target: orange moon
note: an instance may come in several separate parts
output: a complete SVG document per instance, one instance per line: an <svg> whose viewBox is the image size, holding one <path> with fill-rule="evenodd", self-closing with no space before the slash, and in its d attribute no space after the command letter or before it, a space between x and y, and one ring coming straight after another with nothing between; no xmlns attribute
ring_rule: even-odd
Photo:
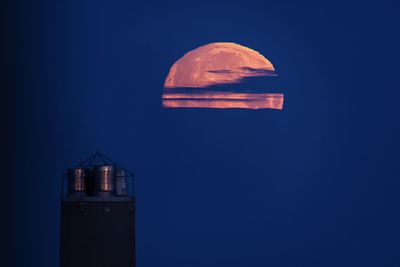
<svg viewBox="0 0 400 267"><path fill-rule="evenodd" d="M271 62L258 52L254 50L238 44L227 42L215 42L199 47L187 53L173 64L164 83L164 88L193 87L206 87L214 85L238 83L242 78L258 76L275 76L275 69Z"/></svg>

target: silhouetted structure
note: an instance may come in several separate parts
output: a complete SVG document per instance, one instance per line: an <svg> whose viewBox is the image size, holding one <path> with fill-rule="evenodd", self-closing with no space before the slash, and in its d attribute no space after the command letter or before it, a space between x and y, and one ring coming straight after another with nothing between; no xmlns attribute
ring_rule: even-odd
<svg viewBox="0 0 400 267"><path fill-rule="evenodd" d="M68 169L62 180L61 212L60 267L135 267L135 203L133 174L99 153L96 154L76 167ZM64 190L64 184L67 184L67 191Z"/></svg>

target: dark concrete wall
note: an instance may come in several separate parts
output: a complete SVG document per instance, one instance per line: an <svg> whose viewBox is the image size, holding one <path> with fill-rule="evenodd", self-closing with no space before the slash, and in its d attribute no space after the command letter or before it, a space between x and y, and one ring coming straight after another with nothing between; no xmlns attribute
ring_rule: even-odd
<svg viewBox="0 0 400 267"><path fill-rule="evenodd" d="M135 267L135 210L133 201L116 202L98 201L62 201L61 206L61 230L60 267Z"/></svg>

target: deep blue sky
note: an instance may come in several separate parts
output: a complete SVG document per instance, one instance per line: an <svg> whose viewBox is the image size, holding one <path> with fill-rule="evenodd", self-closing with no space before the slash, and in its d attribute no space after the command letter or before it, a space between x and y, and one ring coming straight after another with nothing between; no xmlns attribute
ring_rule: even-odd
<svg viewBox="0 0 400 267"><path fill-rule="evenodd" d="M399 160L400 136L399 84L400 6L397 1L334 1L313 3L276 1L242 2L195 1L187 3L143 1L9 1L7 29L9 83L17 98L14 108L15 160L12 203L14 232L12 246L15 266L58 267L59 247L59 210L60 177L66 168L74 165L99 150L136 173L137 213L137 262L139 267L260 266L400 266ZM286 97L283 111L263 110L164 110L161 105L162 85L171 65L186 52L201 45L217 41L235 42L257 50L273 62L284 84Z"/></svg>

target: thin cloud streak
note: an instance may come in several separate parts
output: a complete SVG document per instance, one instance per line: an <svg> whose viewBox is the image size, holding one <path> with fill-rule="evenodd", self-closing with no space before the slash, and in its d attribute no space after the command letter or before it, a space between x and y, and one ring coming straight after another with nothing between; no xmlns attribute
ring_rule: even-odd
<svg viewBox="0 0 400 267"><path fill-rule="evenodd" d="M215 92L209 92L207 93L164 93L163 98L163 106L166 108L222 108L220 109L229 108L258 109L272 109L283 110L284 94L250 93Z"/></svg>

